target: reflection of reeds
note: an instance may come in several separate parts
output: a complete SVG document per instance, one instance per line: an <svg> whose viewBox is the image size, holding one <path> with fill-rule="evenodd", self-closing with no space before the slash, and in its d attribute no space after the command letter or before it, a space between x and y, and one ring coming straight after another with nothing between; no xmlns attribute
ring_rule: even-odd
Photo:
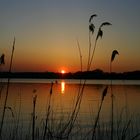
<svg viewBox="0 0 140 140"><path fill-rule="evenodd" d="M0 129L0 140L1 138L1 137L3 125L5 114L6 109L7 105L7 101L9 92L10 80L10 76L8 79L6 92L6 96L4 102L3 110L2 113L2 117ZM12 49L11 60L10 61L9 74L11 73L12 67L13 58L15 46L15 37L14 39Z"/></svg>

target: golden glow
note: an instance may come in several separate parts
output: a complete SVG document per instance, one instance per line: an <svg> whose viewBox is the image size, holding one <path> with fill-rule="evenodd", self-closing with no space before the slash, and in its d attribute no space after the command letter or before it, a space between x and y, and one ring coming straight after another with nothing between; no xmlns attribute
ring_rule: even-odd
<svg viewBox="0 0 140 140"><path fill-rule="evenodd" d="M61 73L64 74L65 72L65 70L61 70Z"/></svg>
<svg viewBox="0 0 140 140"><path fill-rule="evenodd" d="M61 83L61 93L64 94L65 90L65 82L63 80Z"/></svg>

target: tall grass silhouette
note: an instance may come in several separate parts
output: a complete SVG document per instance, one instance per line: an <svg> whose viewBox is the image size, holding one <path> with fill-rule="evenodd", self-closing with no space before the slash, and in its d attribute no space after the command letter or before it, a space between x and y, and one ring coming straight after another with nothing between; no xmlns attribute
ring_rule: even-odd
<svg viewBox="0 0 140 140"><path fill-rule="evenodd" d="M89 21L89 49L88 58L87 69L88 67L90 62L91 52L91 46L92 48L91 39L92 34L93 35L95 28L95 26L92 22L93 18L98 16L95 14L94 14L90 16Z"/></svg>
<svg viewBox="0 0 140 140"><path fill-rule="evenodd" d="M102 96L101 101L97 115L96 119L95 120L95 121L92 133L92 140L94 140L96 132L97 125L99 120L101 110L105 96L106 96L108 88L108 86L106 86L102 93Z"/></svg>
<svg viewBox="0 0 140 140"><path fill-rule="evenodd" d="M35 124L36 118L36 104L37 96L36 94L33 98L33 106L32 119L32 140L35 140L35 132L36 124L35 126L36 122Z"/></svg>
<svg viewBox="0 0 140 140"><path fill-rule="evenodd" d="M0 65L6 64L5 63L5 55L3 53L0 58Z"/></svg>
<svg viewBox="0 0 140 140"><path fill-rule="evenodd" d="M91 58L89 55L89 63L87 69L89 71L91 67L93 60L93 59L95 52L97 44L97 42L100 36L101 39L103 36L103 32L102 28L103 26L107 26L112 25L111 23L107 22L103 22L99 27L98 32L96 36L95 42L93 48L92 52L91 53ZM91 41L90 39L90 43L91 45ZM91 30L91 32L92 32L92 31Z"/></svg>
<svg viewBox="0 0 140 140"><path fill-rule="evenodd" d="M80 63L80 67L81 73L83 70L83 65L82 54L79 41L78 40L77 38L77 44L79 53Z"/></svg>
<svg viewBox="0 0 140 140"><path fill-rule="evenodd" d="M112 78L111 81L111 140L113 140L114 126L114 95L112 89ZM117 54L118 56L119 54L117 50L114 50L112 53L110 63L110 75L112 72L112 64Z"/></svg>
<svg viewBox="0 0 140 140"><path fill-rule="evenodd" d="M104 22L100 25L95 39L95 43L93 47L92 43L91 36L93 36L95 28L95 26L92 22L93 18L98 16L95 14L94 14L90 16L89 21L89 42L88 47L89 45L88 51L88 55L87 70L88 71L90 70L93 60L93 59L95 52L97 44L97 42L100 36L102 39L103 34L102 27L105 26L112 25L112 24L108 22ZM108 87L106 87L103 92L100 106L98 111L97 116L95 120L95 123L93 127L92 134L92 140L93 140L95 135L96 129L98 122L100 114L100 113L104 99L105 96L107 92ZM86 80L84 80L83 84L82 84L80 89L79 90L77 98L77 100L74 112L75 112L77 106L78 106L77 113L75 115L75 121L78 114L80 107L82 99L83 93L84 93L84 89L86 82ZM80 46L78 41L77 43L79 51L80 61L81 61L80 63L82 64L82 56Z"/></svg>
<svg viewBox="0 0 140 140"><path fill-rule="evenodd" d="M5 63L5 54L2 54L0 57L0 70L1 72L1 68ZM1 78L0 85L0 98L1 100L1 95L3 87L2 79Z"/></svg>
<svg viewBox="0 0 140 140"><path fill-rule="evenodd" d="M61 132L61 134L65 134L65 138L66 137L68 138L70 133L71 133L73 127L79 112L81 104L84 91L85 83L86 85L86 81L85 79L83 83L80 82L80 86L76 99L75 105L72 114L71 112L71 116L68 122L65 126ZM98 38L101 37L102 37L103 33L102 29L101 29L102 27L108 25L112 25L108 22L104 22L100 25L99 30L97 34L96 41L95 39L95 44L93 47L92 44L91 37L94 33L95 26L92 22L93 18L97 16L98 15L94 14L90 16L89 21L89 42L88 46L89 46L88 50L88 54L87 71L89 71L90 70L93 59L93 57L95 53L96 46ZM79 52L80 60L81 68L81 72L82 70L82 54L80 45L77 39L77 44ZM102 35L101 33L102 31Z"/></svg>
<svg viewBox="0 0 140 140"><path fill-rule="evenodd" d="M0 138L1 140L3 126L4 121L5 113L7 106L7 101L9 92L10 80L10 76L8 79L6 91L6 97L5 97L3 109L2 114L2 118L0 128ZM12 67L13 58L15 47L15 37L13 43L12 47L12 51L11 56L9 69L9 73L11 73ZM3 56L3 60L4 62L4 58Z"/></svg>
<svg viewBox="0 0 140 140"><path fill-rule="evenodd" d="M49 120L51 107L51 100L53 91L53 87L54 83L53 82L51 83L50 94L48 103L48 107L46 113L45 125L44 130L43 136L43 140L47 139L46 138L48 127ZM48 137L47 136L47 138L48 138Z"/></svg>

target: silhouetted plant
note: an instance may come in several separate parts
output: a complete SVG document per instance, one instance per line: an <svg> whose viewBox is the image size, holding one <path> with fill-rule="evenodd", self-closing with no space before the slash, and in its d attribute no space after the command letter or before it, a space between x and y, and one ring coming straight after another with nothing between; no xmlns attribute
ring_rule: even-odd
<svg viewBox="0 0 140 140"><path fill-rule="evenodd" d="M1 71L1 66L5 64L5 55L3 53L0 58L0 69ZM0 98L1 100L1 95L3 87L2 80L0 82Z"/></svg>
<svg viewBox="0 0 140 140"><path fill-rule="evenodd" d="M81 82L81 78L80 80L80 84L79 89L76 100L74 108L71 114L70 118L66 124L62 129L59 134L59 138L66 138L68 139L73 127L76 120L77 116L79 112L82 99L84 87L86 82L86 81L85 79L83 85ZM82 63L82 55L80 45L78 40L77 39L77 43L80 59L80 67L82 72L82 66L83 68ZM91 19L90 20L91 22Z"/></svg>
<svg viewBox="0 0 140 140"><path fill-rule="evenodd" d="M50 114L50 111L51 107L50 109L51 105L51 99L52 95L53 91L52 93L53 89L53 83L54 85L53 81L51 84L50 93L48 104L48 108L46 113L45 126L43 136L43 140L47 139L46 138L47 131L48 127L48 123Z"/></svg>
<svg viewBox="0 0 140 140"><path fill-rule="evenodd" d="M3 53L0 58L0 65L5 64L5 55Z"/></svg>
<svg viewBox="0 0 140 140"><path fill-rule="evenodd" d="M21 109L21 92L19 92L19 106L17 114L17 118L16 122L15 131L13 135L13 139L18 140L19 128L20 121Z"/></svg>
<svg viewBox="0 0 140 140"><path fill-rule="evenodd" d="M130 139L130 140L134 140L138 138L140 135L140 133L137 134Z"/></svg>
<svg viewBox="0 0 140 140"><path fill-rule="evenodd" d="M111 61L112 62L114 60L116 55L120 55L119 54L117 50L115 50L112 52Z"/></svg>
<svg viewBox="0 0 140 140"><path fill-rule="evenodd" d="M91 54L91 45L92 47L91 40L91 35L93 35L95 29L95 25L91 22L95 16L96 18L97 16L98 15L94 14L90 16L89 21L89 48L88 52L89 50L88 57L88 58L87 71L89 66Z"/></svg>
<svg viewBox="0 0 140 140"><path fill-rule="evenodd" d="M97 115L97 117L96 117L93 129L92 134L92 140L94 140L95 135L97 126L99 119L101 110L105 96L106 96L108 88L108 86L106 86L102 93L102 96L101 101Z"/></svg>
<svg viewBox="0 0 140 140"><path fill-rule="evenodd" d="M102 23L100 27L96 38L94 48L93 46L93 50L92 52L91 48L92 50L91 37L93 34L95 29L95 25L91 22L94 16L95 17L98 15L92 15L89 20L89 51L88 58L87 71L90 70L91 65L95 51L97 41L100 36L101 38L103 34L103 30L102 32L101 27L107 25L112 25L108 22L106 22ZM76 103L72 114L70 118L70 120L64 128L65 129L61 132L64 133L67 129L68 127L68 135L69 135L73 127L75 121L77 117L80 107L81 103L84 90L85 84L86 84L86 80L84 80L83 84L82 84L80 89L79 90L77 97ZM95 132L99 117L103 101L107 91L107 88L104 89L106 90L104 90L102 98L101 103L97 116L94 126L93 135L92 135L94 139L94 136ZM80 57L81 69L82 71L82 56L80 46L78 40L77 43L79 51Z"/></svg>
<svg viewBox="0 0 140 140"><path fill-rule="evenodd" d="M95 43L92 50L91 36L93 35L95 29L95 25L92 22L93 18L97 16L98 15L94 14L90 16L89 21L89 51L88 56L87 71L89 71L93 60L93 55L94 57L97 42L98 38L103 36L103 32L101 28L104 26L108 25L112 25L108 22L104 22L100 25L95 41ZM66 130L66 128L68 128L69 125L70 127L68 135L70 133L76 119L80 108L81 103L84 90L85 84L86 84L86 80L84 80L84 81L80 88L78 93L76 102L71 118L69 122L66 126L64 130ZM94 127L92 138L94 138L94 136L95 132L99 117L102 105L102 103L104 99L105 96L104 96L102 96L102 100L100 108L98 112ZM79 51L81 64L82 64L82 56L79 43L77 40L77 43ZM107 92L107 88L105 88L104 93L103 91L104 95L105 95L105 92Z"/></svg>
<svg viewBox="0 0 140 140"><path fill-rule="evenodd" d="M10 78L8 78L7 86L6 91L6 96L4 102L3 110L2 113L2 117L0 129L0 140L1 138L1 137L3 126L5 114L5 111L7 106L7 102L9 91L10 82ZM13 58L15 46L15 37L14 39L12 48L11 61L10 59L9 73L11 73L12 67ZM2 62L4 63L4 56L1 58L3 58Z"/></svg>
<svg viewBox="0 0 140 140"><path fill-rule="evenodd" d="M80 45L78 40L77 39L77 44L79 52L80 61L81 73L83 68L82 59L82 55Z"/></svg>
<svg viewBox="0 0 140 140"><path fill-rule="evenodd" d="M100 26L98 30L97 37L96 35L95 43L93 47L93 52L92 50L91 57L90 56L88 66L87 70L91 70L90 69L93 59L95 53L97 42L100 36L101 39L103 35L103 32L102 27L104 26L113 25L111 23L107 22L103 22ZM91 45L91 41L90 39L90 43Z"/></svg>
<svg viewBox="0 0 140 140"><path fill-rule="evenodd" d="M33 106L32 119L32 140L36 139L35 138L35 126L36 114L35 110L36 108L36 104L37 96L36 94L33 98Z"/></svg>
<svg viewBox="0 0 140 140"><path fill-rule="evenodd" d="M112 78L111 80L111 140L113 140L113 136L114 126L114 96L112 90ZM117 50L114 50L112 53L110 63L110 75L112 72L112 63L114 60L116 55L120 55L119 54Z"/></svg>

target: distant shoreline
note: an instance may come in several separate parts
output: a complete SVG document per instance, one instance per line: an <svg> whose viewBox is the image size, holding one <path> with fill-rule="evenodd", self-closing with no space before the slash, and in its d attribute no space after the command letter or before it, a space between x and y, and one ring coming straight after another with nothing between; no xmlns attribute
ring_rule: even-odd
<svg viewBox="0 0 140 140"><path fill-rule="evenodd" d="M103 72L102 70L94 70L92 71L88 71L71 73L65 73L65 74L50 72L11 72L13 73L5 72L0 72L0 78L15 78L19 79L17 78L32 79L111 79L116 80L114 79L119 80L140 80L140 71L125 72L121 73L114 73L116 72L111 73L107 72Z"/></svg>

